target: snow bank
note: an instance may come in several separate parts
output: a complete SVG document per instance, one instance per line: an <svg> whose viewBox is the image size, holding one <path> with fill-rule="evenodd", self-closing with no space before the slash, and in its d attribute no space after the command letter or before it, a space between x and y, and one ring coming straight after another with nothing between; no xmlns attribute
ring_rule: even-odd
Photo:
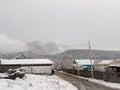
<svg viewBox="0 0 120 90"><path fill-rule="evenodd" d="M0 73L0 78L4 77L8 77L8 75L4 73Z"/></svg>
<svg viewBox="0 0 120 90"><path fill-rule="evenodd" d="M69 83L58 77L53 75L53 76L37 75L27 74L27 77L23 79L18 79L18 78L15 80L4 79L0 79L0 90L76 90L78 89Z"/></svg>
<svg viewBox="0 0 120 90"><path fill-rule="evenodd" d="M120 83L118 83L106 82L102 80L93 79L89 78L88 81L89 81L101 84L108 87L116 89L120 89Z"/></svg>

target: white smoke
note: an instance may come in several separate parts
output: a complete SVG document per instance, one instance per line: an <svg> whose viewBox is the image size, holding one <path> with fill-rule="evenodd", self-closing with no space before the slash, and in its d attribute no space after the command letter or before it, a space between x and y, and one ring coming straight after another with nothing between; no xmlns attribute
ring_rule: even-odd
<svg viewBox="0 0 120 90"><path fill-rule="evenodd" d="M28 50L28 49L27 45L23 42L19 40L12 39L7 36L8 35L4 33L0 33L0 53L8 53L21 52Z"/></svg>

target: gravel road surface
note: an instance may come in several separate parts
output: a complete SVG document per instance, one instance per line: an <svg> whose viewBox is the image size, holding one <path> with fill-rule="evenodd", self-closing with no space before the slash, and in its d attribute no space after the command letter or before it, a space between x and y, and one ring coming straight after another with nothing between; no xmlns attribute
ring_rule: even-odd
<svg viewBox="0 0 120 90"><path fill-rule="evenodd" d="M82 79L78 78L68 74L66 74L62 72L56 72L55 74L60 77L69 82L78 88L78 90L120 90L118 89L112 89L103 85L98 84Z"/></svg>

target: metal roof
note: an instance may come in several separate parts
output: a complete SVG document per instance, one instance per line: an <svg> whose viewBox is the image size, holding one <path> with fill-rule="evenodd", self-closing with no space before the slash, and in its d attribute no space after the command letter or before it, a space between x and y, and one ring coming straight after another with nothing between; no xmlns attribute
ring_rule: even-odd
<svg viewBox="0 0 120 90"><path fill-rule="evenodd" d="M17 64L21 65L25 65L30 64L28 65L33 65L38 64L36 65L41 64L53 64L53 62L51 60L47 59L20 59L6 60L2 59L1 61L0 59L0 64L3 65L19 65Z"/></svg>

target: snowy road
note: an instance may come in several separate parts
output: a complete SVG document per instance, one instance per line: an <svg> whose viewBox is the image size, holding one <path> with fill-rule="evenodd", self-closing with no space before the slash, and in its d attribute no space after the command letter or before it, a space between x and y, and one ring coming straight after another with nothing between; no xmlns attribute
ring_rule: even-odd
<svg viewBox="0 0 120 90"><path fill-rule="evenodd" d="M0 79L0 90L78 90L77 88L68 82L67 82L60 78L54 75L50 76L43 75L39 75L27 74L27 77L23 79L9 80L11 79Z"/></svg>
<svg viewBox="0 0 120 90"><path fill-rule="evenodd" d="M88 80L81 79L70 75L62 73L63 72L56 72L56 75L60 77L69 82L78 88L78 90L120 90L120 89L112 89L102 85L91 82L87 81Z"/></svg>

